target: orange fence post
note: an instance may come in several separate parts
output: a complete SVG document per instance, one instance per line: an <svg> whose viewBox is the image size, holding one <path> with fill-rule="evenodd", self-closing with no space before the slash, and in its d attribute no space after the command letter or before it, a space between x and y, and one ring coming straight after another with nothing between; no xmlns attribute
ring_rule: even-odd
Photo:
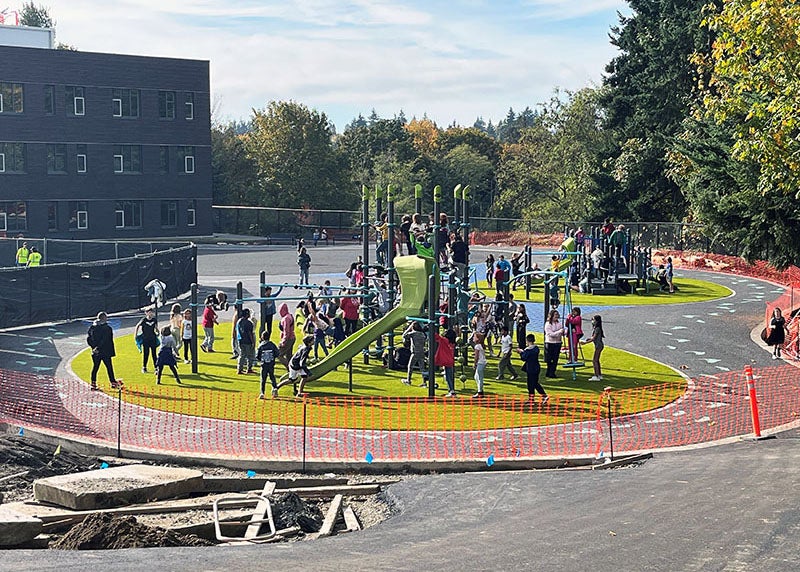
<svg viewBox="0 0 800 572"><path fill-rule="evenodd" d="M751 365L746 365L744 369L746 377L750 403L751 414L754 434L756 438L761 438L761 432L757 400L754 382L753 370Z"/></svg>

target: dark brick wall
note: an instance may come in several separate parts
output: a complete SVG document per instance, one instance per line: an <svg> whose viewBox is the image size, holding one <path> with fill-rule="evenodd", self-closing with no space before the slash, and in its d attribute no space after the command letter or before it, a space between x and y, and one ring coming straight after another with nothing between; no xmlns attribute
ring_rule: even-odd
<svg viewBox="0 0 800 572"><path fill-rule="evenodd" d="M26 143L26 172L22 174L0 173L0 201L26 201L28 224L27 235L60 238L112 238L198 235L212 233L209 62L203 61L0 46L0 81L24 84L24 113L0 113L0 141ZM113 148L115 144L142 146L142 174L114 173ZM143 220L141 229L115 229L115 200L142 200ZM113 88L139 89L139 118L113 118L112 93ZM89 229L77 231L68 230L68 201L83 200L88 201ZM63 143L67 150L67 174L47 174L47 143ZM85 115L77 117L66 114L65 86L85 87ZM175 120L159 119L159 90L176 92ZM161 200L178 201L178 225L174 228L161 227ZM193 146L195 150L195 174L180 173L177 146ZM48 231L47 206L49 201L58 201L58 231ZM76 153L78 144L87 145L87 173L77 173ZM45 114L45 85L55 85L55 114ZM194 93L194 120L184 119L184 104L186 92ZM169 173L160 173L160 146L170 146ZM196 226L186 226L186 209L191 199L196 201Z"/></svg>

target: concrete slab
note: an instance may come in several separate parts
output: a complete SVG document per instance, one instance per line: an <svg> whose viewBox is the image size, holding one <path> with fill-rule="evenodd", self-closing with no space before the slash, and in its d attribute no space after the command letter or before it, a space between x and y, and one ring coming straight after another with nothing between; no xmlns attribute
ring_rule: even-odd
<svg viewBox="0 0 800 572"><path fill-rule="evenodd" d="M146 465L130 465L38 479L34 483L34 496L38 501L51 503L76 510L91 510L186 496L190 493L204 491L203 474L199 471L182 468L161 467Z"/></svg>
<svg viewBox="0 0 800 572"><path fill-rule="evenodd" d="M31 541L42 532L43 523L40 519L19 513L5 505L0 507L0 546L5 547L9 547L27 543Z"/></svg>

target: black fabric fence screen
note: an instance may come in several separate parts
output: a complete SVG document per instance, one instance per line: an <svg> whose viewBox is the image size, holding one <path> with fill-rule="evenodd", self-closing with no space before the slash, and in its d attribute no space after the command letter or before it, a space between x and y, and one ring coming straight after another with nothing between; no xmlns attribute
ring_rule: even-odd
<svg viewBox="0 0 800 572"><path fill-rule="evenodd" d="M185 245L178 248L113 260L94 262L51 264L33 268L0 268L0 287L5 294L0 299L0 329L46 322L67 321L78 318L91 317L101 310L110 313L141 308L151 303L145 285L155 278L166 284L166 298L174 298L186 293L197 279L197 260L196 245Z"/></svg>
<svg viewBox="0 0 800 572"><path fill-rule="evenodd" d="M9 238L0 239L0 267L15 267L17 249L22 246L23 242L27 242L28 247L35 247L43 256L42 263L48 265L64 263L73 263L103 261L127 258L135 256L177 249L187 246L187 242L154 242L104 241L89 241L25 238L21 239Z"/></svg>

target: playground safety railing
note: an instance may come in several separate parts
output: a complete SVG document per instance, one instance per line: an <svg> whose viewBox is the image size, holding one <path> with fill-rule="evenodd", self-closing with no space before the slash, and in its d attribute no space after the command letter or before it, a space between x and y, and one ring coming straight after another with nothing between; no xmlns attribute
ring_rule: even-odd
<svg viewBox="0 0 800 572"><path fill-rule="evenodd" d="M125 387L121 403L117 393L92 392L84 382L0 369L0 422L15 431L34 429L59 436L129 449L178 455L268 460L361 462L382 461L484 460L491 456L499 458L594 456L610 451L605 394L552 397L549 403L532 405L523 397L489 396L479 401L467 398L318 397L261 401L255 395L208 390L194 386L165 386L157 395L149 385ZM749 434L751 430L746 381L741 371L694 379L683 394L670 384L610 392L614 449L617 454L699 443ZM755 372L762 428L766 431L796 420L800 407L800 381L794 368L785 365ZM189 414L170 413L176 402L192 402ZM664 398L674 399L667 406L655 407Z"/></svg>

